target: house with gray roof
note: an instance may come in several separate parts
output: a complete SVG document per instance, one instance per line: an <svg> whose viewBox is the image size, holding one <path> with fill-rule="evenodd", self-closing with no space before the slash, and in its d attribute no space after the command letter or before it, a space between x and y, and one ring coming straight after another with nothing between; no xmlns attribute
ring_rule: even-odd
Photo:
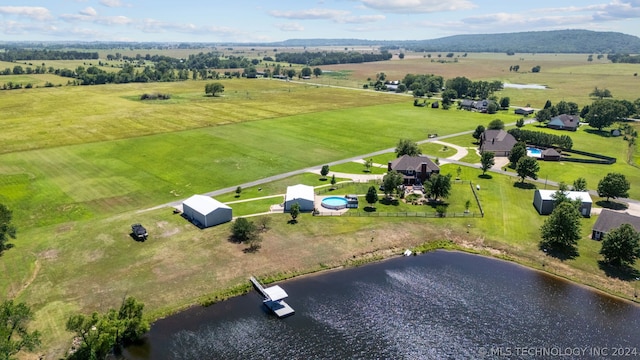
<svg viewBox="0 0 640 360"><path fill-rule="evenodd" d="M547 125L547 127L552 129L572 131L576 131L580 123L580 116L576 115L561 114L552 118Z"/></svg>
<svg viewBox="0 0 640 360"><path fill-rule="evenodd" d="M624 224L630 224L636 231L640 231L640 217L634 216L627 213L623 213L605 209L603 209L597 219L592 229L592 240L600 240L609 232L614 229L619 227Z"/></svg>
<svg viewBox="0 0 640 360"><path fill-rule="evenodd" d="M403 175L405 185L421 184L428 180L432 174L436 174L440 172L439 166L426 156L412 156L405 155L388 162L388 171L397 171Z"/></svg>
<svg viewBox="0 0 640 360"><path fill-rule="evenodd" d="M493 152L496 157L508 157L513 147L517 142L514 136L503 130L485 130L480 137L480 152Z"/></svg>

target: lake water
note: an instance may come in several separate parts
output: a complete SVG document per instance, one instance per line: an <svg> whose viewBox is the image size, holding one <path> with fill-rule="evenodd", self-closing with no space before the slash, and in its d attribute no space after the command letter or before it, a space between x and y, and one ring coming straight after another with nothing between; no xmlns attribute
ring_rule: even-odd
<svg viewBox="0 0 640 360"><path fill-rule="evenodd" d="M640 307L508 262L457 252L436 251L422 255L397 258L352 269L334 271L279 283L289 294L288 302L296 311L296 315L279 320L262 308L260 296L255 292L204 308L196 307L153 324L146 343L128 350L126 359L429 359L527 358L556 357L581 359L620 354L640 356Z"/></svg>
<svg viewBox="0 0 640 360"><path fill-rule="evenodd" d="M525 89L538 89L543 90L548 88L544 85L534 84L521 84L503 83L503 87L506 88Z"/></svg>

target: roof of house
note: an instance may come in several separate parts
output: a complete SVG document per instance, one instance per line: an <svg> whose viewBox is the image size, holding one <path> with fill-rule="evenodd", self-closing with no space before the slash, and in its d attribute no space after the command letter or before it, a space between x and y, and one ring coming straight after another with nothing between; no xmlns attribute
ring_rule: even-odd
<svg viewBox="0 0 640 360"><path fill-rule="evenodd" d="M390 160L391 170L402 171L412 170L420 172L422 169L422 164L426 164L427 170L431 172L435 171L439 171L439 166L426 156L414 156L404 155L391 161Z"/></svg>
<svg viewBox="0 0 640 360"><path fill-rule="evenodd" d="M315 194L313 186L306 185L302 184L297 184L299 185L288 186L285 197L285 202L298 199L303 199L313 201L315 200Z"/></svg>
<svg viewBox="0 0 640 360"><path fill-rule="evenodd" d="M474 105L474 101L473 100L465 99L461 101L460 105L463 107L472 107Z"/></svg>
<svg viewBox="0 0 640 360"><path fill-rule="evenodd" d="M608 232L612 229L616 228L623 224L629 224L633 226L636 231L640 231L640 217L634 216L627 213L616 212L607 209L603 209L597 219L593 227L593 230L601 232Z"/></svg>
<svg viewBox="0 0 640 360"><path fill-rule="evenodd" d="M485 130L482 135L483 142L481 148L482 151L510 151L517 142L517 141L512 135L507 132L503 130L494 130Z"/></svg>
<svg viewBox="0 0 640 360"><path fill-rule="evenodd" d="M225 209L231 209L230 207L208 196L200 195L194 195L184 201L182 205L186 205L199 213L206 215L220 208Z"/></svg>
<svg viewBox="0 0 640 360"><path fill-rule="evenodd" d="M567 128L577 128L580 122L580 119L578 115L574 115L562 114L551 118L551 119L548 124L548 125L552 125L559 126Z"/></svg>
<svg viewBox="0 0 640 360"><path fill-rule="evenodd" d="M567 191L567 197L572 200L579 200L583 203L592 203L592 200L588 192L571 191ZM542 200L554 200L553 195L558 191L554 190L545 190L540 189L536 190L540 195Z"/></svg>
<svg viewBox="0 0 640 360"><path fill-rule="evenodd" d="M553 148L548 148L542 151L543 158L545 156L560 156L561 154Z"/></svg>

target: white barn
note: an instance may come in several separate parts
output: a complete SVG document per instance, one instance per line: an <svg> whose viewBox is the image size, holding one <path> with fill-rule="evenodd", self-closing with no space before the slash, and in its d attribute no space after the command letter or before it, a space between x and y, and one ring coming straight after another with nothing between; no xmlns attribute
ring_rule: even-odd
<svg viewBox="0 0 640 360"><path fill-rule="evenodd" d="M210 197L201 195L194 195L183 202L183 214L191 221L198 226L205 227L203 228L214 226L223 223L228 222L232 220L232 209L228 206Z"/></svg>
<svg viewBox="0 0 640 360"><path fill-rule="evenodd" d="M311 186L300 184L296 185L287 187L287 191L285 196L284 209L286 211L290 211L292 205L297 202L300 206L300 211L313 211L314 208L315 196L314 188Z"/></svg>
<svg viewBox="0 0 640 360"><path fill-rule="evenodd" d="M539 190L535 190L533 204L537 211L542 215L550 215L554 208L555 199L552 196L557 192L554 190ZM578 200L582 203L579 209L582 216L586 217L590 217L592 204L592 200L588 192L567 191L567 197L572 201Z"/></svg>

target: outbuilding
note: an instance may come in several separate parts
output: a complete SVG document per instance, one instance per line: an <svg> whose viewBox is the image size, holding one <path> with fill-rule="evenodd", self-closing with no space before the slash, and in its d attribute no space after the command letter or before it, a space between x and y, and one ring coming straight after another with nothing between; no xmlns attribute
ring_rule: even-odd
<svg viewBox="0 0 640 360"><path fill-rule="evenodd" d="M297 202L300 207L300 211L313 211L314 209L315 196L314 187L307 185L300 184L296 185L287 187L285 198L284 207L284 211L290 211L292 205Z"/></svg>
<svg viewBox="0 0 640 360"><path fill-rule="evenodd" d="M183 202L183 212L184 216L196 225L205 228L228 222L232 220L232 208L210 197L201 195L194 195Z"/></svg>
<svg viewBox="0 0 640 360"><path fill-rule="evenodd" d="M537 211L542 215L548 215L553 211L555 204L555 200L552 196L557 192L554 190L536 190L534 194L533 204ZM586 217L590 217L592 204L592 200L588 192L568 191L566 193L568 198L573 201L580 200L581 204L579 210L582 216Z"/></svg>

